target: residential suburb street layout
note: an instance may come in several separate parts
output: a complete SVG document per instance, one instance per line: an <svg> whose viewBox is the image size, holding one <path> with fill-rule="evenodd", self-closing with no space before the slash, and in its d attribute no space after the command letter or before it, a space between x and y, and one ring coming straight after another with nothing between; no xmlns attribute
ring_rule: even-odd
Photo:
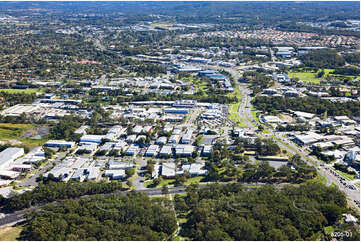
<svg viewBox="0 0 361 242"><path fill-rule="evenodd" d="M232 2L198 1L110 2L106 1L20 2L0 2L0 241L97 241L360 241L360 1L294 1L284 2L236 1Z"/></svg>

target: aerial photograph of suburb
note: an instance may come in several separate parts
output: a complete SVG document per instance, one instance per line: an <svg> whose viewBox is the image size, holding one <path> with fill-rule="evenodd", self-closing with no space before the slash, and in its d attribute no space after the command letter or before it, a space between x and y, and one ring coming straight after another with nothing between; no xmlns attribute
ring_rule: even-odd
<svg viewBox="0 0 361 242"><path fill-rule="evenodd" d="M98 1L0 1L0 241L360 241L360 1Z"/></svg>

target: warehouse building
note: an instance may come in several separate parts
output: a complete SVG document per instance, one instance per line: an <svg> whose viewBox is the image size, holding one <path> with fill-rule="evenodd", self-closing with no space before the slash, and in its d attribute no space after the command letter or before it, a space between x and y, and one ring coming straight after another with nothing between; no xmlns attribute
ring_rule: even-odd
<svg viewBox="0 0 361 242"><path fill-rule="evenodd" d="M98 167L91 167L87 169L88 174L87 179L90 180L97 180L99 178L100 172L100 168Z"/></svg>
<svg viewBox="0 0 361 242"><path fill-rule="evenodd" d="M109 177L111 178L109 179L115 180L119 180L125 178L125 170L121 169L117 170L107 170L104 172L104 176Z"/></svg>
<svg viewBox="0 0 361 242"><path fill-rule="evenodd" d="M174 178L175 176L175 170L176 166L175 163L163 163L161 167L161 173L162 177L167 178Z"/></svg>
<svg viewBox="0 0 361 242"><path fill-rule="evenodd" d="M58 140L51 140L47 141L44 145L46 147L64 147L71 148L75 146L75 142L70 141Z"/></svg>
<svg viewBox="0 0 361 242"><path fill-rule="evenodd" d="M98 144L102 143L102 139L104 139L104 135L83 135L80 140L81 143L94 143Z"/></svg>
<svg viewBox="0 0 361 242"><path fill-rule="evenodd" d="M135 144L133 144L127 149L126 154L126 155L131 156L133 156L137 154L139 149L139 146Z"/></svg>
<svg viewBox="0 0 361 242"><path fill-rule="evenodd" d="M187 156L191 156L192 152L194 151L194 147L191 145L183 145L179 144L175 146L175 154L178 156L186 157Z"/></svg>
<svg viewBox="0 0 361 242"><path fill-rule="evenodd" d="M109 161L108 166L109 164L109 170L126 169L135 168L135 164L131 162L123 162Z"/></svg>
<svg viewBox="0 0 361 242"><path fill-rule="evenodd" d="M172 146L168 145L164 145L159 153L159 156L166 157L170 157L172 154Z"/></svg>
<svg viewBox="0 0 361 242"><path fill-rule="evenodd" d="M163 113L172 114L188 114L189 112L189 110L188 109L174 108L169 108L162 110L165 112Z"/></svg>
<svg viewBox="0 0 361 242"><path fill-rule="evenodd" d="M21 157L24 153L24 148L10 147L8 148L7 148L1 152L0 153L0 169L7 169L10 167L11 163L15 161L17 158Z"/></svg>
<svg viewBox="0 0 361 242"><path fill-rule="evenodd" d="M178 143L179 139L179 135L173 135L169 138L168 143Z"/></svg>
<svg viewBox="0 0 361 242"><path fill-rule="evenodd" d="M294 141L299 144L303 146L306 145L311 145L317 142L322 140L323 136L317 134L312 132L307 133L309 134L295 135Z"/></svg>
<svg viewBox="0 0 361 242"><path fill-rule="evenodd" d="M189 144L191 141L192 135L193 133L193 129L188 129L182 137L181 142L181 143L185 144Z"/></svg>
<svg viewBox="0 0 361 242"><path fill-rule="evenodd" d="M157 155L159 151L159 146L157 145L150 145L148 149L147 150L145 155L148 156L157 156Z"/></svg>
<svg viewBox="0 0 361 242"><path fill-rule="evenodd" d="M161 136L163 137L159 137L156 141L155 144L159 145L163 145L167 143L167 137L165 136Z"/></svg>

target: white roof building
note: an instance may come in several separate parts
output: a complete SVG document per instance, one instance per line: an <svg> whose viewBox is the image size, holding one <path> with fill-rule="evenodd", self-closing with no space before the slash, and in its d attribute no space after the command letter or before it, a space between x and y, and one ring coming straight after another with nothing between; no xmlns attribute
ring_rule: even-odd
<svg viewBox="0 0 361 242"><path fill-rule="evenodd" d="M263 116L261 117L264 122L271 123L282 123L283 121L276 116Z"/></svg>
<svg viewBox="0 0 361 242"><path fill-rule="evenodd" d="M126 154L126 155L130 155L132 156L137 154L139 147L137 145L133 144L127 149Z"/></svg>
<svg viewBox="0 0 361 242"><path fill-rule="evenodd" d="M295 111L292 113L298 117L307 119L311 119L316 116L315 115L315 114L304 112L299 111Z"/></svg>
<svg viewBox="0 0 361 242"><path fill-rule="evenodd" d="M161 175L166 178L170 178L175 177L175 172L176 164L174 163L164 163L163 162L162 167Z"/></svg>
<svg viewBox="0 0 361 242"><path fill-rule="evenodd" d="M182 136L181 143L185 144L189 144L191 141L192 136L193 132L193 129L188 129L184 135Z"/></svg>
<svg viewBox="0 0 361 242"><path fill-rule="evenodd" d="M150 145L148 149L147 150L145 155L148 156L156 156L158 154L159 150L159 146L157 145Z"/></svg>
<svg viewBox="0 0 361 242"><path fill-rule="evenodd" d="M173 135L169 138L168 143L177 143L179 140L179 135Z"/></svg>
<svg viewBox="0 0 361 242"><path fill-rule="evenodd" d="M100 172L100 168L98 167L92 167L88 168L88 174L87 179L90 180L97 180L99 176Z"/></svg>
<svg viewBox="0 0 361 242"><path fill-rule="evenodd" d="M119 162L111 161L107 164L109 165L109 169L112 170L123 169L134 168L135 166L135 164L131 162Z"/></svg>
<svg viewBox="0 0 361 242"><path fill-rule="evenodd" d="M75 146L75 142L70 141L58 140L51 140L47 141L44 145L44 146L49 147L60 147L64 146L68 148L73 148L71 147Z"/></svg>
<svg viewBox="0 0 361 242"><path fill-rule="evenodd" d="M165 145L163 144L167 143L167 137L165 136L161 136L163 137L160 137L157 139L155 143L159 145Z"/></svg>
<svg viewBox="0 0 361 242"><path fill-rule="evenodd" d="M128 135L126 139L127 142L131 143L135 142L137 136L133 134L134 135Z"/></svg>
<svg viewBox="0 0 361 242"><path fill-rule="evenodd" d="M190 165L189 174L192 176L196 176L207 175L208 173L209 172L205 169L203 168L205 167L204 164L198 163L193 163Z"/></svg>
<svg viewBox="0 0 361 242"><path fill-rule="evenodd" d="M87 142L100 144L105 137L104 135L83 135L80 140L81 143L87 143Z"/></svg>
<svg viewBox="0 0 361 242"><path fill-rule="evenodd" d="M309 145L317 142L322 140L323 138L324 137L320 135L312 132L309 132L309 133L301 135L295 135L295 141L301 144L302 145Z"/></svg>
<svg viewBox="0 0 361 242"><path fill-rule="evenodd" d="M136 125L132 130L132 132L138 134L142 132L143 128L142 126L138 125Z"/></svg>
<svg viewBox="0 0 361 242"><path fill-rule="evenodd" d="M8 148L7 148L1 152L0 153L0 169L8 169L12 162L24 154L24 148L10 147Z"/></svg>
<svg viewBox="0 0 361 242"><path fill-rule="evenodd" d="M82 134L82 135L86 134L86 129L88 129L91 127L87 125L84 125L78 128L78 129L73 132L76 134Z"/></svg>
<svg viewBox="0 0 361 242"><path fill-rule="evenodd" d="M168 145L164 145L159 153L159 155L164 156L168 156L172 155L172 146Z"/></svg>
<svg viewBox="0 0 361 242"><path fill-rule="evenodd" d="M125 141L121 140L117 142L114 146L114 150L122 150L124 151L127 147L128 145Z"/></svg>
<svg viewBox="0 0 361 242"><path fill-rule="evenodd" d="M182 145L180 144L175 146L175 151L176 155L185 156L190 156L194 150L194 147L191 145Z"/></svg>
<svg viewBox="0 0 361 242"><path fill-rule="evenodd" d="M125 176L125 170L121 169L117 170L107 170L104 172L104 176L110 177L111 179L116 180L123 179Z"/></svg>
<svg viewBox="0 0 361 242"><path fill-rule="evenodd" d="M204 145L202 152L203 155L206 156L210 155L212 151L212 147L213 149L212 145Z"/></svg>

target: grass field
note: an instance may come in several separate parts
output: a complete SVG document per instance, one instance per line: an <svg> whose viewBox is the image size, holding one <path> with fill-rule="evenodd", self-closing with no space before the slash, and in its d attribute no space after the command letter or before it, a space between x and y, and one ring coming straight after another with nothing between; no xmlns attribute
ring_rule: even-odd
<svg viewBox="0 0 361 242"><path fill-rule="evenodd" d="M320 83L320 79L319 79L315 77L316 73L312 72L290 72L289 75L290 78L298 78L302 81L304 82L318 84Z"/></svg>
<svg viewBox="0 0 361 242"><path fill-rule="evenodd" d="M315 72L306 71L294 72L290 72L289 75L290 78L299 78L300 80L304 82L318 84L320 83L320 79L316 77L316 74L321 70L319 69L317 73ZM344 77L360 79L360 76L349 76L345 75L329 74L335 70L333 69L324 69L325 74L324 75L323 77L325 77L328 75L332 77L340 77L340 78Z"/></svg>
<svg viewBox="0 0 361 242"><path fill-rule="evenodd" d="M35 88L30 88L28 89L0 89L0 92L5 92L13 94L16 93L24 93L29 94L39 92L42 90Z"/></svg>
<svg viewBox="0 0 361 242"><path fill-rule="evenodd" d="M32 127L32 125L30 124L16 124L4 123L0 123L0 139L12 139L20 137L24 132Z"/></svg>
<svg viewBox="0 0 361 242"><path fill-rule="evenodd" d="M44 138L42 139L20 138L24 133L26 131L34 127L34 125L30 124L16 124L4 123L0 123L0 140L3 141L11 143L11 141L13 141L20 142L26 146L30 149L31 149L44 144L44 143L48 140Z"/></svg>
<svg viewBox="0 0 361 242"><path fill-rule="evenodd" d="M22 227L20 226L15 226L17 227L11 226L7 226L9 227L1 227L0 230L0 241L16 241L20 234L22 230Z"/></svg>
<svg viewBox="0 0 361 242"><path fill-rule="evenodd" d="M306 181L306 183L320 183L325 184L327 183L327 179L319 173L316 174L318 175L314 178L310 180Z"/></svg>

